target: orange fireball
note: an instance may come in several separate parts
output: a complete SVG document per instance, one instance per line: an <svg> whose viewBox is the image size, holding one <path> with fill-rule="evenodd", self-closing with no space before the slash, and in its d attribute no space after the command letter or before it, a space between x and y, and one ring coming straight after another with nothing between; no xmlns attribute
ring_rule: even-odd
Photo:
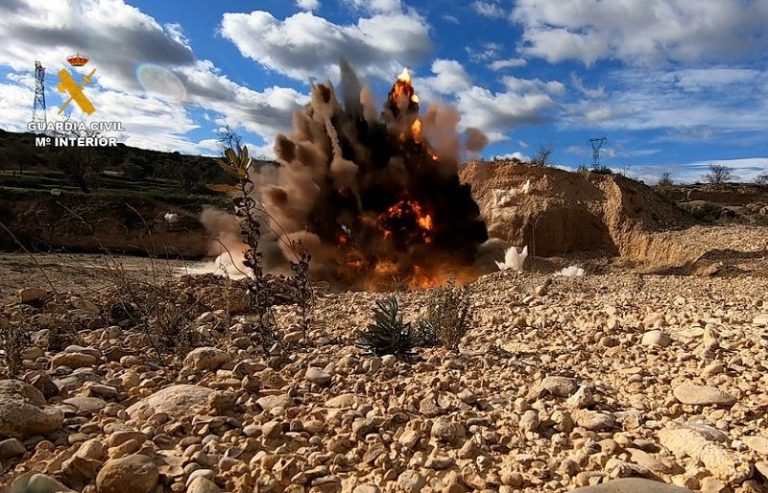
<svg viewBox="0 0 768 493"><path fill-rule="evenodd" d="M413 138L416 143L421 143L422 137L422 125L421 120L417 118L414 122L411 128Z"/></svg>

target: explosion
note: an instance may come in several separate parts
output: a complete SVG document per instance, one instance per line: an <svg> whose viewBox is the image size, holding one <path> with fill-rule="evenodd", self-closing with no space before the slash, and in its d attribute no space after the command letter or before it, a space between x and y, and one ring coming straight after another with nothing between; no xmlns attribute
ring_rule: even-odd
<svg viewBox="0 0 768 493"><path fill-rule="evenodd" d="M294 115L292 133L277 136L275 147L279 167L275 176L263 180L259 193L283 259L292 259L293 252L287 246L298 239L312 255L312 273L314 277L334 281L351 288L380 289L391 287L394 282L406 282L412 287L429 287L455 276L460 281L473 277L471 267L480 244L487 240L487 230L467 185L459 183L458 160L463 148L457 131L458 115L454 109L443 105L431 105L422 117L409 70L404 70L394 83L382 111L377 110L369 89L362 87L356 75L346 63L341 63L343 105L332 84L313 84L310 102L303 111ZM475 136L480 132L473 129L468 135Z"/></svg>

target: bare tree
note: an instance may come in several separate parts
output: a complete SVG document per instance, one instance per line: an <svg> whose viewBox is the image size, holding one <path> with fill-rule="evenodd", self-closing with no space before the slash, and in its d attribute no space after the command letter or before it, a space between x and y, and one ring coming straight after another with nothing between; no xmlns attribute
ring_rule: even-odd
<svg viewBox="0 0 768 493"><path fill-rule="evenodd" d="M671 177L671 173L669 172L663 172L659 178L657 184L659 186L660 186L664 187L673 185L674 183Z"/></svg>
<svg viewBox="0 0 768 493"><path fill-rule="evenodd" d="M723 165L709 164L709 168L710 172L704 175L704 180L709 183L716 184L721 184L726 183L735 178L731 169Z"/></svg>
<svg viewBox="0 0 768 493"><path fill-rule="evenodd" d="M226 125L220 129L219 128L217 140L223 149L236 149L242 147L242 136L232 129L230 125Z"/></svg>
<svg viewBox="0 0 768 493"><path fill-rule="evenodd" d="M554 150L554 147L551 143L546 145L541 144L531 160L531 164L538 166L547 166L552 163L550 163L550 159L552 154Z"/></svg>
<svg viewBox="0 0 768 493"><path fill-rule="evenodd" d="M766 186L768 186L768 171L766 171L758 175L755 179L755 183L759 185Z"/></svg>

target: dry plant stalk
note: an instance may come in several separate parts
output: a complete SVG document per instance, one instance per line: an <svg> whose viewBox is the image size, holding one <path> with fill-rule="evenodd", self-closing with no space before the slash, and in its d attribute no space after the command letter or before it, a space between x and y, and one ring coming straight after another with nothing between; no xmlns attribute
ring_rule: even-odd
<svg viewBox="0 0 768 493"><path fill-rule="evenodd" d="M24 314L19 309L19 316L17 320L8 321L4 318L0 318L0 346L4 353L4 359L8 374L8 377L12 378L19 374L22 367L22 353L31 343L31 337L29 331L23 327Z"/></svg>
<svg viewBox="0 0 768 493"><path fill-rule="evenodd" d="M252 163L247 146L236 145L236 150L228 147L224 152L224 158L217 161L220 167L228 174L237 180L236 185L220 184L207 185L209 189L220 192L237 194L234 198L235 213L239 220L241 237L247 246L243 264L251 270L245 279L249 295L250 307L257 318L252 330L261 340L266 353L271 342L279 343L276 331L276 322L272 308L275 303L275 296L270 285L270 276L265 273L262 266L262 254L259 249L262 233L262 227L259 216L269 215L260 202L253 198L255 187L249 173ZM291 280L284 279L291 285L294 301L299 306L301 327L306 335L311 324L314 307L314 293L308 277L310 255L298 242L288 245L297 260L290 262L290 267L294 274Z"/></svg>
<svg viewBox="0 0 768 493"><path fill-rule="evenodd" d="M191 309L195 305L185 308L179 307L171 301L157 303L150 323L152 328L152 333L156 336L161 348L175 353L182 356L184 355L196 346L199 338L191 326L194 319L192 316Z"/></svg>
<svg viewBox="0 0 768 493"><path fill-rule="evenodd" d="M469 320L470 301L468 287L457 288L452 280L445 286L434 289L428 301L428 313L425 319L420 322L420 332L427 341L432 340L439 343L449 350L456 351L461 340L471 328Z"/></svg>

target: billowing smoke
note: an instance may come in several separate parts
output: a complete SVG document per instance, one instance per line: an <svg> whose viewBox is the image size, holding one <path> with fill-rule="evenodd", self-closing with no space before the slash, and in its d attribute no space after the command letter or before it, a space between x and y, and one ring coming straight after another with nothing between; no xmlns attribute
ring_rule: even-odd
<svg viewBox="0 0 768 493"><path fill-rule="evenodd" d="M420 116L419 101L406 70L396 81L382 110L378 109L370 89L363 86L350 66L342 61L340 92L330 84L313 84L310 102L303 111L294 115L292 133L276 137L275 151L279 167L269 171L270 177L260 176L258 193L268 217L269 229L285 260L292 260L291 242L299 239L312 255L311 271L314 277L328 280L350 288L387 288L394 282L406 282L413 286L426 286L446 280L449 276L468 277L479 247L489 236L467 185L459 183L458 162L462 153L479 151L488 140L479 130L469 129L465 143L461 141L457 127L460 116L448 105L432 105Z"/></svg>

